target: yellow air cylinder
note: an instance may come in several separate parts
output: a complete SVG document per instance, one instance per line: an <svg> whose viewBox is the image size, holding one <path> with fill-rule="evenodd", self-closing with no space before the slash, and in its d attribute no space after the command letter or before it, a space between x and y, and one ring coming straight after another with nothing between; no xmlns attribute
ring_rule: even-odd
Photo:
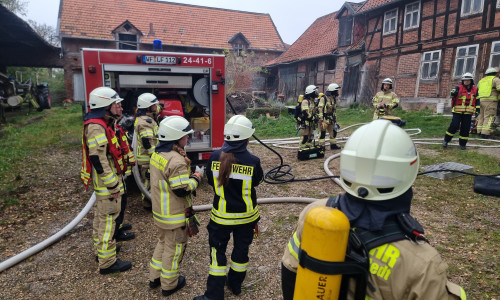
<svg viewBox="0 0 500 300"><path fill-rule="evenodd" d="M340 210L329 207L315 207L308 212L305 219L301 243L301 247L310 257L327 262L343 262L345 258L349 234L350 226L348 218ZM304 268L299 264L297 274L294 296L294 300L320 299L326 300L328 299L337 300L339 295L342 275L328 275L317 273L311 270Z"/></svg>

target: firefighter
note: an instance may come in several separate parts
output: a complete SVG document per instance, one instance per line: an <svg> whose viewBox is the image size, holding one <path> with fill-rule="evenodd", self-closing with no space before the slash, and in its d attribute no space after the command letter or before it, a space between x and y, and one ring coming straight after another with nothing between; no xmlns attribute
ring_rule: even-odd
<svg viewBox="0 0 500 300"><path fill-rule="evenodd" d="M403 226L396 220L415 221L409 214L413 194L412 185L419 170L419 157L412 140L404 130L386 120L376 120L357 129L349 139L342 150L340 165L340 182L346 193L340 195L336 198L322 199L308 205L300 214L296 230L285 249L282 261L282 287L284 299L288 300L293 298L298 261L298 254L300 249L305 216L313 207L330 206L340 209L347 217L354 232L360 237L369 235L369 240L361 239L369 254L366 258L370 265L368 278L369 284L364 299L465 299L465 293L461 287L447 281L446 269L447 265L441 258L438 252L425 240L423 234L419 237L410 232L419 226ZM351 281L347 299L352 299L353 286Z"/></svg>
<svg viewBox="0 0 500 300"><path fill-rule="evenodd" d="M500 79L498 76L498 72L496 68L488 68L485 73L485 77L480 80L478 84L478 99L480 99L480 106L481 106L479 114L477 118L477 134L479 134L481 138L490 139L492 131L492 125L497 114L497 108L500 96Z"/></svg>
<svg viewBox="0 0 500 300"><path fill-rule="evenodd" d="M472 115L479 112L479 100L477 100L478 90L474 83L472 74L467 72L462 75L460 85L451 90L452 102L452 113L453 115L452 120L445 134L442 145L445 149L459 128L459 144L461 150L465 150L469 135L471 124Z"/></svg>
<svg viewBox="0 0 500 300"><path fill-rule="evenodd" d="M315 103L318 96L318 88L314 85L308 85L305 90L305 94L304 98L301 103L300 110L300 132L301 138L299 146L299 151L308 149L313 147L314 133L314 126L317 117L316 112Z"/></svg>
<svg viewBox="0 0 500 300"><path fill-rule="evenodd" d="M259 158L251 154L247 149L249 139L255 131L251 122L245 117L241 115L235 115L226 124L224 130L225 141L221 149L213 152L209 159L207 166L207 181L213 188L215 194L211 214L211 218L207 227L209 236L210 256L209 275L207 281L207 288L203 296L194 297L198 300L223 300L225 283L234 295L239 295L241 291L241 286L247 271L249 260L248 254L250 245L253 241L254 235L258 234L258 222L260 218L257 202L257 197L255 189L263 180L263 172ZM226 275L226 250L231 234L233 235L234 246L232 251L229 271Z"/></svg>
<svg viewBox="0 0 500 300"><path fill-rule="evenodd" d="M336 122L336 106L339 93L340 85L333 83L328 86L326 93L320 98L318 106L318 127L320 131L319 143L321 147L325 148L325 141L326 131L328 131L330 139L330 149L335 151L342 148L336 144L336 138L338 131L338 126Z"/></svg>
<svg viewBox="0 0 500 300"><path fill-rule="evenodd" d="M381 90L373 97L372 101L375 111L373 116L373 120L377 119L383 116L392 115L393 110L399 105L399 99L397 95L392 91L393 85L393 81L389 78L385 78L382 82L381 86Z"/></svg>
<svg viewBox="0 0 500 300"><path fill-rule="evenodd" d="M120 102L118 106L117 114L113 114L112 116L114 120L115 133L120 145L120 150L121 148L123 162L125 169L123 173L123 177L124 179L128 176L131 175L132 167L136 162L135 157L128 141L127 136L124 129L119 123L122 117L123 109ZM124 180L123 181L124 188L124 192L121 198L121 207L119 215L116 219L116 228L115 232L114 237L117 241L123 241L130 240L135 238L135 232L124 232L132 229L132 225L129 223L123 223L124 219L124 214L126 209L127 203L127 188Z"/></svg>
<svg viewBox="0 0 500 300"><path fill-rule="evenodd" d="M156 120L158 113L159 102L156 96L150 93L143 93L138 97L137 104L136 121L135 119L134 127L137 137L137 149L136 147L138 165L141 179L145 186L145 188L149 190L149 185L150 175L149 170L150 158L155 149L157 142L158 142L157 137L158 125ZM143 207L146 209L151 210L151 200L147 198L144 194L140 194L143 200Z"/></svg>
<svg viewBox="0 0 500 300"><path fill-rule="evenodd" d="M192 196L201 181L204 172L202 168L196 167L196 173L190 174L190 161L184 149L188 141L189 134L193 133L189 122L181 116L171 116L162 120L159 125L158 132L159 143L155 148L155 152L151 155L150 165L152 208L154 223L159 228L159 238L150 262L149 285L152 289L161 286L163 296L170 296L185 286L186 282L185 277L179 274L179 265L182 260L186 247L188 236L194 235L193 230L197 224L193 224L195 217L192 207Z"/></svg>
<svg viewBox="0 0 500 300"><path fill-rule="evenodd" d="M120 114L122 100L115 91L107 87L100 87L93 90L89 96L89 106L91 110L84 118L84 128L82 142L82 149L83 159L81 177L87 188L92 177L96 201L93 225L93 238L101 274L106 274L125 271L131 268L132 264L128 261L122 261L116 258L117 248L115 237L116 221L120 213L122 197L124 190L122 175L126 168L124 165L120 145L115 133L113 116Z"/></svg>

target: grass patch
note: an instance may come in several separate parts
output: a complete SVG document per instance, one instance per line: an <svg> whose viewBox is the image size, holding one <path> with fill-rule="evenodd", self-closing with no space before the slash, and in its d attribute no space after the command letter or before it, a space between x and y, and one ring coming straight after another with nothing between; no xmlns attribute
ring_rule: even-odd
<svg viewBox="0 0 500 300"><path fill-rule="evenodd" d="M423 214L419 219L428 233L430 241L449 265L448 275L450 279L463 287L469 299L495 299L500 293L498 282L500 274L498 248L500 241L500 205L497 198L475 194L473 190L474 177L466 175L442 180L422 175L417 177L414 186L414 196L412 209ZM441 145L418 145L422 167L445 162L454 162L472 166L475 174L499 174L498 159L492 156L476 152L472 146L466 151L459 150L457 146L442 150ZM402 111L399 107L394 114L406 121L405 129L419 128L421 133L412 137L413 139L428 138L442 139L452 119L436 114L429 110L417 111ZM283 115L275 120L260 118L252 120L258 137L281 138L296 136L294 116ZM337 119L342 129L351 125L370 122L373 116L373 108L360 105L349 108L338 108ZM306 197L323 198L317 191L310 191L300 196ZM339 136L349 136L357 127L353 127L340 133ZM279 225L283 225L283 220L272 220ZM452 142L457 143L458 133ZM471 140L469 144L478 144ZM290 217L290 222L295 221Z"/></svg>
<svg viewBox="0 0 500 300"><path fill-rule="evenodd" d="M41 112L33 112L29 115L19 115L8 119L9 123L3 126L0 131L2 142L0 145L0 181L5 184L0 184L0 211L9 206L18 204L17 199L12 193L16 191L15 182L21 175L20 173L24 166L31 163L43 154L58 149L78 149L81 145L82 124L81 105L75 104L68 107L55 107L50 110L45 110Z"/></svg>
<svg viewBox="0 0 500 300"><path fill-rule="evenodd" d="M264 116L252 120L253 125L256 129L255 134L259 139L273 138L284 137L292 137L297 135L297 131L295 127L295 121L292 115L289 115L286 111L282 111L279 117L275 118L268 118Z"/></svg>

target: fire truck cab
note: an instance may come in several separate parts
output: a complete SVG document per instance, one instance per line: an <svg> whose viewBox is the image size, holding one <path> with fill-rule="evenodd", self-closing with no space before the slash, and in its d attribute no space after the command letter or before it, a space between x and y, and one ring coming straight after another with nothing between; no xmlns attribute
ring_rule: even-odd
<svg viewBox="0 0 500 300"><path fill-rule="evenodd" d="M82 68L85 90L85 112L89 111L88 104L89 94L94 89L101 86L111 87L123 98L122 105L125 115L134 115L138 96L143 93L147 92L155 94L162 105L161 118L176 115L182 116L190 122L194 132L186 147L186 151L193 164L197 164L208 159L213 150L221 147L223 143L223 130L225 122L225 55L163 52L152 51L101 49L85 48L81 50Z"/></svg>

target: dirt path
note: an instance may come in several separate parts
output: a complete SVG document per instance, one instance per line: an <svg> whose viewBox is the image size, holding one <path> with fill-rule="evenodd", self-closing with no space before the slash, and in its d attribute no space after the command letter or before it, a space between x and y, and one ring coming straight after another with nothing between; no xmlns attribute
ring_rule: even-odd
<svg viewBox="0 0 500 300"><path fill-rule="evenodd" d="M148 286L148 266L156 241L156 231L151 214L142 208L138 191L131 186L129 193L129 203L125 217L126 222L132 222L137 239L121 243L122 249L118 257L133 262L132 270L119 274L103 276L99 274L91 238L93 210L67 235L59 242L13 267L0 273L0 299L159 299L163 299L159 289L150 290ZM92 193L84 192L79 179L80 151L54 151L46 157L33 158L34 170L18 170L18 192L26 199L36 199L34 206L8 210L6 214L11 218L28 213L32 216L26 223L14 221L6 224L0 224L0 262L20 252L52 235L72 220L84 206ZM259 299L281 299L280 260L285 246L292 233L303 204L273 204L260 206L261 216L260 229L261 233L251 246L249 268L242 295L235 297L226 290L226 299L254 300ZM190 240L179 272L186 277L187 286L170 299L190 299L203 293L208 272L209 260L208 239L205 227L209 219L209 212L199 212L202 227L199 234ZM339 194L343 190L328 179L323 180L280 185L261 184L257 190L258 198L299 196L317 198L322 198ZM292 164L292 172L299 178L324 176L323 158L300 163L296 158L296 150L279 149L285 162ZM453 238L445 235L445 223L454 221L451 214L420 210L417 202L413 211L417 218L426 220L435 241L441 242ZM263 147L251 144L250 149L261 158L264 171L279 164L278 158ZM195 205L211 204L213 194L205 181L195 200ZM330 165L332 172L338 175L338 160L333 160ZM457 277L452 280L460 283L465 278ZM327 151L327 156L339 152ZM426 196L421 192L417 196Z"/></svg>

